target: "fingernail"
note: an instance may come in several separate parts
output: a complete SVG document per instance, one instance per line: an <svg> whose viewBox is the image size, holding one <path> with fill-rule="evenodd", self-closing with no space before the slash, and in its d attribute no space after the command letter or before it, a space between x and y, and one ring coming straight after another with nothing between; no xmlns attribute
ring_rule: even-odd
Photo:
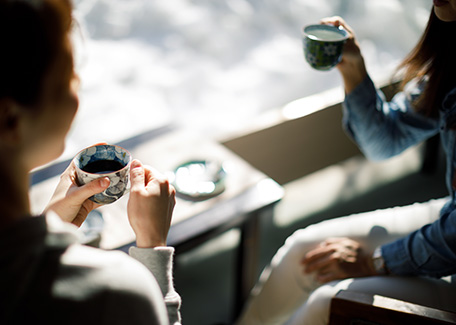
<svg viewBox="0 0 456 325"><path fill-rule="evenodd" d="M104 188L107 188L109 186L110 182L109 178L105 177L103 178L101 178L99 182L100 186Z"/></svg>
<svg viewBox="0 0 456 325"><path fill-rule="evenodd" d="M137 160L133 160L131 163L131 168L133 168L140 167L141 165L141 163Z"/></svg>

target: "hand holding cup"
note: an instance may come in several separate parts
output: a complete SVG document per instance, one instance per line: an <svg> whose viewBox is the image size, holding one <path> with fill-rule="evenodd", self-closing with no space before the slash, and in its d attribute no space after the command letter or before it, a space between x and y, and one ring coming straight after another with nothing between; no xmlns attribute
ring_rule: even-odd
<svg viewBox="0 0 456 325"><path fill-rule="evenodd" d="M321 20L321 24L328 25L332 25L338 28L343 28L348 34L348 38L343 46L343 51L341 61L337 64L337 68L343 77L344 87L347 94L354 90L367 76L367 72L360 46L353 30L344 20L344 19L338 16L331 17L328 17Z"/></svg>
<svg viewBox="0 0 456 325"><path fill-rule="evenodd" d="M131 187L130 196L127 207L129 221L136 235L136 243L138 248L150 248L160 246L166 246L166 242L175 203L175 189L164 176L149 166L144 166L139 160L133 160L131 167Z"/></svg>
<svg viewBox="0 0 456 325"><path fill-rule="evenodd" d="M66 170L61 174L59 182L44 212L51 211L55 212L63 220L67 222L72 223L79 227L83 223L90 212L99 206L98 204L88 198L107 189L109 185L109 180L106 178L100 178L83 186L77 186L75 180L76 168L73 160Z"/></svg>

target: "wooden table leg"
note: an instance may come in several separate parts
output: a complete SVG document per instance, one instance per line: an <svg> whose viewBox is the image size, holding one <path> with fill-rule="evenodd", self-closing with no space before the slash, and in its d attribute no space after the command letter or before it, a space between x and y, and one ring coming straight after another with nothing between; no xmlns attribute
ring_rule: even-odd
<svg viewBox="0 0 456 325"><path fill-rule="evenodd" d="M257 279L258 266L259 250L260 222L260 216L263 210L259 210L252 213L240 227L241 232L240 241L238 249L238 253L235 277L235 288L234 317L237 317L240 313L249 295L251 290L255 284Z"/></svg>

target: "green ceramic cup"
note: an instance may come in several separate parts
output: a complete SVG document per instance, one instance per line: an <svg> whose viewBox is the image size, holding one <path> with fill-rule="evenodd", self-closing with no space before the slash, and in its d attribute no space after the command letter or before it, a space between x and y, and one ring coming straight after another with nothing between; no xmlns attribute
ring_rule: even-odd
<svg viewBox="0 0 456 325"><path fill-rule="evenodd" d="M345 43L349 36L348 32L341 27L330 25L316 24L318 25L310 25L303 27L303 45L304 55L306 60L312 68L323 71L332 69L335 66L341 61L343 48Z"/></svg>

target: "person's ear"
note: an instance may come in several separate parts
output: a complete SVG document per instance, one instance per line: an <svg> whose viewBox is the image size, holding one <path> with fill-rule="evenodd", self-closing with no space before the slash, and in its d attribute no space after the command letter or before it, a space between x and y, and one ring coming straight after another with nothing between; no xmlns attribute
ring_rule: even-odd
<svg viewBox="0 0 456 325"><path fill-rule="evenodd" d="M14 100L7 98L0 98L0 141L4 144L9 144L13 145L16 144L20 137L20 127L21 111L21 107Z"/></svg>

